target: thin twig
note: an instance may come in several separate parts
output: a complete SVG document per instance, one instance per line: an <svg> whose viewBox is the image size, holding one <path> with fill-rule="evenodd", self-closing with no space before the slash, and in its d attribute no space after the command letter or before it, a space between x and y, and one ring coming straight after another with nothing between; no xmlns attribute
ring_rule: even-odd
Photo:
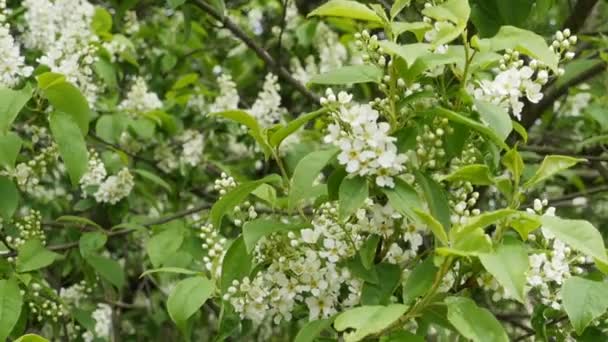
<svg viewBox="0 0 608 342"><path fill-rule="evenodd" d="M278 75L293 86L298 91L310 100L318 103L320 98L319 96L308 89L301 83L293 77L289 71L283 67L263 48L258 44L227 16L225 16L217 11L213 6L202 0L195 0L193 3L202 10L207 13L212 17L222 23L224 27L240 40L258 55L270 68L275 70Z"/></svg>
<svg viewBox="0 0 608 342"><path fill-rule="evenodd" d="M580 154L576 152L569 150L548 146L529 145L525 146L520 146L519 149L521 151L525 151L532 152L544 155L555 154L569 156L586 159L590 161L608 161L608 157L604 156L593 155L585 154Z"/></svg>

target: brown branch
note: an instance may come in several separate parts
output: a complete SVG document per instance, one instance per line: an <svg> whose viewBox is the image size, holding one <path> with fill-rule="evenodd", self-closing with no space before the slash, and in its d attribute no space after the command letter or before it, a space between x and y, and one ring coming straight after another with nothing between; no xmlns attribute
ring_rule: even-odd
<svg viewBox="0 0 608 342"><path fill-rule="evenodd" d="M196 0L192 3L218 21L236 37L240 40L252 50L272 69L282 78L293 86L299 92L312 101L318 103L320 98L319 96L308 89L304 85L294 78L288 70L283 67L263 48L259 45L228 17L220 13L212 6L202 0Z"/></svg>
<svg viewBox="0 0 608 342"><path fill-rule="evenodd" d="M583 26L587 18L592 11L595 6L598 2L598 0L578 0L570 15L565 22L563 26L565 28L569 28L573 32L579 32Z"/></svg>
<svg viewBox="0 0 608 342"><path fill-rule="evenodd" d="M597 161L599 162L604 161L608 161L608 157L596 155L588 154L584 154L578 153L573 151L549 146L528 145L526 146L520 146L519 149L521 151L525 151L532 152L543 155L557 154L562 155L569 156L586 159L590 161Z"/></svg>
<svg viewBox="0 0 608 342"><path fill-rule="evenodd" d="M599 193L608 192L608 185L604 185L592 188L583 191L571 193L561 196L548 199L548 201L550 204L567 201L580 197L587 197ZM534 205L531 202L521 207L524 208L530 208Z"/></svg>

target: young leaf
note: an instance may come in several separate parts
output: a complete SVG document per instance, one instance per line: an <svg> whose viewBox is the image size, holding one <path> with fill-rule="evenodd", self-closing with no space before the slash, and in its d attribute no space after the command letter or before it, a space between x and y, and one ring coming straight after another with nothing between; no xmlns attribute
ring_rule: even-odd
<svg viewBox="0 0 608 342"><path fill-rule="evenodd" d="M549 178L558 173L586 160L567 156L553 155L549 155L551 156L546 156L540 166L536 172L524 185L524 187L529 188Z"/></svg>
<svg viewBox="0 0 608 342"><path fill-rule="evenodd" d="M8 132L13 122L21 110L30 99L33 91L32 86L27 85L22 90L14 90L0 86L0 134L4 134Z"/></svg>
<svg viewBox="0 0 608 342"><path fill-rule="evenodd" d="M485 164L473 164L471 165L467 165L462 167L448 175L442 178L442 181L448 181L452 182L457 181L463 181L470 182L476 185L491 185L495 183L489 169Z"/></svg>
<svg viewBox="0 0 608 342"><path fill-rule="evenodd" d="M480 260L486 270L495 277L499 284L503 286L509 295L521 302L524 303L525 292L524 288L526 284L527 274L529 267L529 260L526 248L520 241L513 238L505 237L502 243L490 253L479 255Z"/></svg>
<svg viewBox="0 0 608 342"><path fill-rule="evenodd" d="M427 213L417 209L416 208L415 212L418 217L420 221L427 225L437 239L444 245L448 245L448 238L444 226L432 216Z"/></svg>
<svg viewBox="0 0 608 342"><path fill-rule="evenodd" d="M22 141L18 134L11 132L9 132L4 135L0 134L0 168L4 167L8 169L13 169L18 155L21 149Z"/></svg>
<svg viewBox="0 0 608 342"><path fill-rule="evenodd" d="M64 162L73 185L77 185L83 174L87 171L88 163L88 153L83 135L78 126L69 115L61 112L53 112L50 117L50 126L53 137L58 145L59 152Z"/></svg>
<svg viewBox="0 0 608 342"><path fill-rule="evenodd" d="M6 341L6 340L16 324L20 316L23 304L23 300L20 289L17 283L13 278L8 280L0 280L0 341Z"/></svg>
<svg viewBox="0 0 608 342"><path fill-rule="evenodd" d="M395 0L390 10L390 14L391 20L395 18L404 8L410 5L411 1L412 0Z"/></svg>
<svg viewBox="0 0 608 342"><path fill-rule="evenodd" d="M291 121L272 134L269 140L272 147L276 147L280 145L283 140L303 126L310 121L325 113L328 111L324 108L319 110L302 115Z"/></svg>
<svg viewBox="0 0 608 342"><path fill-rule="evenodd" d="M570 220L557 217L544 215L540 218L543 228L548 230L556 236L560 240L564 242L574 249L589 256L596 258L605 263L608 263L608 258L602 236L598 230L589 222L584 220Z"/></svg>
<svg viewBox="0 0 608 342"><path fill-rule="evenodd" d="M581 335L585 329L592 321L606 313L608 309L608 284L602 281L596 281L574 276L565 280L561 292L562 300L564 308L570 320L578 335Z"/></svg>
<svg viewBox="0 0 608 342"><path fill-rule="evenodd" d="M379 282L376 284L369 283L367 282L363 284L361 295L361 305L386 305L390 303L390 299L398 285L401 278L401 270L398 265L386 263L382 263L375 266L379 278Z"/></svg>
<svg viewBox="0 0 608 342"><path fill-rule="evenodd" d="M211 114L211 116L219 116L234 121L243 125L247 127L249 133L256 141L267 157L271 154L271 148L269 144L264 136L262 129L256 119L245 111L237 110L231 110Z"/></svg>
<svg viewBox="0 0 608 342"><path fill-rule="evenodd" d="M100 7L96 7L94 14L92 19L91 26L96 35L100 36L105 35L110 33L112 28L112 17L110 13L104 8Z"/></svg>
<svg viewBox="0 0 608 342"><path fill-rule="evenodd" d="M471 299L461 297L449 297L444 300L448 308L448 319L462 336L474 342L485 342L489 341L498 342L508 342L509 340L504 329L498 321L488 309L478 307Z"/></svg>
<svg viewBox="0 0 608 342"><path fill-rule="evenodd" d="M108 281L119 289L122 288L125 282L125 274L123 269L119 263L113 260L106 257L94 254L90 254L85 260L88 264L92 266L99 275L104 279Z"/></svg>
<svg viewBox="0 0 608 342"><path fill-rule="evenodd" d="M322 332L330 327L334 320L333 316L332 318L323 319L319 320L311 321L307 323L303 326L295 337L294 342L314 342L316 339Z"/></svg>
<svg viewBox="0 0 608 342"><path fill-rule="evenodd" d="M542 62L556 72L558 65L558 58L556 54L550 50L544 38L536 33L523 29L512 26L503 26L494 37L485 39L472 39L472 45L482 51L500 51L508 49L513 49Z"/></svg>
<svg viewBox="0 0 608 342"><path fill-rule="evenodd" d="M335 329L340 332L350 328L355 330L348 334L344 335L345 342L354 342L362 340L367 336L382 331L402 316L406 311L408 307L402 304L394 304L386 306L362 306L346 310L337 316L334 323Z"/></svg>
<svg viewBox="0 0 608 342"><path fill-rule="evenodd" d="M355 65L345 66L314 76L310 79L309 83L330 85L335 84L352 84L372 82L379 83L381 80L383 73L382 69L372 65Z"/></svg>
<svg viewBox="0 0 608 342"><path fill-rule="evenodd" d="M15 212L17 208L19 201L19 193L17 188L13 181L9 177L5 176L0 176L0 217L7 220L11 218Z"/></svg>
<svg viewBox="0 0 608 342"><path fill-rule="evenodd" d="M23 273L28 272L46 267L53 263L59 256L59 254L50 251L44 247L40 241L36 239L26 241L19 249L16 264L16 268L18 272Z"/></svg>
<svg viewBox="0 0 608 342"><path fill-rule="evenodd" d="M415 266L403 284L403 303L408 305L421 296L431 287L435 279L438 269L433 262L433 256L428 257L422 262Z"/></svg>
<svg viewBox="0 0 608 342"><path fill-rule="evenodd" d="M451 21L456 26L445 25L439 29L435 39L433 41L434 46L445 44L450 42L459 36L465 30L470 14L470 9L468 0L448 0L438 5L429 7L423 9L422 14L438 21Z"/></svg>
<svg viewBox="0 0 608 342"><path fill-rule="evenodd" d="M277 232L283 232L302 229L310 226L310 224L304 223L284 223L279 221L266 219L267 218L259 218L254 220L246 222L243 226L243 237L247 252L250 254L255 247L257 241L264 236Z"/></svg>
<svg viewBox="0 0 608 342"><path fill-rule="evenodd" d="M75 86L54 76L54 81L47 84L44 80L43 75L38 76L38 82L43 94L49 101L57 112L62 112L68 115L81 131L82 135L86 135L88 131L88 127L92 114L86 99Z"/></svg>
<svg viewBox="0 0 608 342"><path fill-rule="evenodd" d="M441 107L437 107L432 111L436 114L445 117L454 122L462 124L471 128L483 135L490 140L503 149L509 149L508 145L491 129L480 123L460 114L447 109Z"/></svg>
<svg viewBox="0 0 608 342"><path fill-rule="evenodd" d="M220 228L222 219L225 214L233 209L237 205L246 199L248 195L260 185L264 183L272 183L281 181L281 177L275 174L272 174L259 180L242 183L219 199L212 207L210 211L210 216L211 222L216 229Z"/></svg>
<svg viewBox="0 0 608 342"><path fill-rule="evenodd" d="M445 192L442 187L429 176L421 172L417 171L415 174L418 183L422 189L433 217L437 219L447 231L451 227L450 212L449 206Z"/></svg>
<svg viewBox="0 0 608 342"><path fill-rule="evenodd" d="M512 121L508 113L504 108L492 103L485 101L475 100L475 106L483 122L487 123L489 127L493 129L500 138L504 140L506 139L513 129Z"/></svg>
<svg viewBox="0 0 608 342"><path fill-rule="evenodd" d="M154 267L159 267L173 254L178 251L182 244L184 239L183 229L178 228L168 228L153 236L146 244L146 250Z"/></svg>
<svg viewBox="0 0 608 342"><path fill-rule="evenodd" d="M365 178L358 176L357 177L347 178L349 177L344 178L339 189L339 218L343 221L347 219L362 206L369 195L369 191L367 181Z"/></svg>
<svg viewBox="0 0 608 342"><path fill-rule="evenodd" d="M311 195L314 181L325 166L338 152L338 148L332 148L327 150L315 151L307 155L300 160L295 169L291 181L291 186L288 199L288 204L289 208L293 208L302 200L307 198Z"/></svg>
<svg viewBox="0 0 608 342"><path fill-rule="evenodd" d="M391 189L389 188L382 188L382 190L387 197L391 206L404 215L412 219L416 218L415 208L420 210L423 208L423 204L415 189L404 181L396 177L395 182L395 187Z"/></svg>
<svg viewBox="0 0 608 342"><path fill-rule="evenodd" d="M107 236L100 232L88 232L83 234L80 238L79 243L79 247L81 255L85 258L90 254L96 252L104 246L107 241Z"/></svg>
<svg viewBox="0 0 608 342"><path fill-rule="evenodd" d="M47 339L35 334L27 334L20 337L16 340L13 342L50 342Z"/></svg>
<svg viewBox="0 0 608 342"><path fill-rule="evenodd" d="M308 14L308 17L315 16L327 16L342 17L360 20L382 23L382 19L372 10L363 4L356 1L348 0L331 0L320 6Z"/></svg>
<svg viewBox="0 0 608 342"><path fill-rule="evenodd" d="M223 258L221 280L220 282L221 286L221 292L225 293L232 284L233 280L241 281L244 276L249 276L252 265L252 258L248 253L245 245L244 238L241 236L233 241Z"/></svg>
<svg viewBox="0 0 608 342"><path fill-rule="evenodd" d="M215 289L214 284L208 279L201 276L197 276L184 279L177 283L167 299L167 310L172 320L178 325L185 323L207 300L213 293Z"/></svg>

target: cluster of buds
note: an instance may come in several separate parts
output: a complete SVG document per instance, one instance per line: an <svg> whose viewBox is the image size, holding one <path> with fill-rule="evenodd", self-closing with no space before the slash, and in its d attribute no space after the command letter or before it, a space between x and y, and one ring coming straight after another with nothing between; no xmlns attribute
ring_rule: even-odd
<svg viewBox="0 0 608 342"><path fill-rule="evenodd" d="M415 150L419 166L430 169L434 169L440 165L439 160L445 157L446 153L443 140L445 135L453 132L453 128L449 126L447 118L439 118L435 119L433 127L426 125L423 126L423 132L416 137L416 150Z"/></svg>
<svg viewBox="0 0 608 342"><path fill-rule="evenodd" d="M390 61L387 61L387 59L382 48L379 44L379 40L377 35L372 35L366 30L364 30L360 33L356 33L355 36L356 41L355 42L356 46L364 52L362 56L362 60L366 63L370 63L375 64L383 68L388 65L390 66Z"/></svg>
<svg viewBox="0 0 608 342"><path fill-rule="evenodd" d="M14 224L18 232L18 237L7 236L6 241L14 248L18 248L28 241L34 239L40 240L43 244L47 241L44 233L41 227L41 213L38 211L32 210L29 215L24 217Z"/></svg>
<svg viewBox="0 0 608 342"><path fill-rule="evenodd" d="M66 315L67 310L63 304L57 300L49 298L56 294L49 288L45 287L38 283L33 283L31 286L30 296L28 296L27 304L32 315L36 318L38 322L49 321L57 322Z"/></svg>
<svg viewBox="0 0 608 342"><path fill-rule="evenodd" d="M237 186L236 182L233 177L229 176L224 172L221 173L221 178L215 180L214 185L214 190L218 191L220 195L221 196L225 195L227 192L231 190Z"/></svg>
<svg viewBox="0 0 608 342"><path fill-rule="evenodd" d="M223 255L224 249L226 243L226 239L219 234L214 228L212 224L201 225L200 230L199 237L202 241L201 245L203 249L207 252L207 255L203 257L203 261L206 269L210 272L215 273L217 267L219 263L219 261Z"/></svg>
<svg viewBox="0 0 608 342"><path fill-rule="evenodd" d="M570 29L567 28L562 31L557 31L555 35L555 39L552 43L550 48L555 52L559 54L562 59L567 60L571 60L575 57L575 53L576 52L572 51L578 40L576 35L572 35Z"/></svg>

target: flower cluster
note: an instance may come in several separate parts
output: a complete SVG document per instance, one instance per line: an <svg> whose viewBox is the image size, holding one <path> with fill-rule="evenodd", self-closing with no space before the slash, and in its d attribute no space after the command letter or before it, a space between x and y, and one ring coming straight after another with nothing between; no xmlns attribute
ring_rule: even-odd
<svg viewBox="0 0 608 342"><path fill-rule="evenodd" d="M29 241L35 239L39 240L42 244L46 244L46 237L44 232L42 229L42 217L40 211L32 210L29 214L23 217L14 224L18 234L16 237L8 236L6 238L6 242L12 246L10 247L17 248Z"/></svg>
<svg viewBox="0 0 608 342"><path fill-rule="evenodd" d="M386 122L379 122L379 113L368 104L355 104L351 102L352 95L342 92L336 97L331 89L327 89L326 98L322 98L321 103L332 110L335 122L328 126L328 133L324 139L326 143L331 143L340 148L341 152L338 156L339 163L346 166L346 171L350 174L362 176L374 176L377 185L383 187L394 187L393 177L406 169L404 165L407 160L407 156L398 152L395 144L396 138L390 136L390 125Z"/></svg>
<svg viewBox="0 0 608 342"><path fill-rule="evenodd" d="M133 177L127 168L120 170L116 175L112 175L106 178L107 174L104 164L99 158L97 153L92 151L90 155L87 172L81 178L80 183L83 195L86 199L87 194L92 194L98 203L104 203L115 204L130 194L134 186L134 181Z"/></svg>
<svg viewBox="0 0 608 342"><path fill-rule="evenodd" d="M112 308L107 304L103 303L99 303L96 310L92 314L92 319L95 321L94 334L92 332L88 331L83 334L82 337L85 342L92 342L95 338L108 339L111 337L112 325Z"/></svg>
<svg viewBox="0 0 608 342"><path fill-rule="evenodd" d="M204 144L204 140L203 136L200 132L193 130L186 130L176 139L182 143L182 152L180 155L180 160L185 164L194 167L198 166L202 159L203 150Z"/></svg>
<svg viewBox="0 0 608 342"><path fill-rule="evenodd" d="M263 90L259 93L257 98L249 112L258 122L263 128L268 128L282 121L285 113L285 109L281 107L281 97L279 93L280 89L277 76L271 73L266 75Z"/></svg>
<svg viewBox="0 0 608 342"><path fill-rule="evenodd" d="M11 87L18 85L22 78L28 77L33 73L33 68L25 64L24 58L21 54L19 43L16 43L10 32L10 27L6 20L6 16L10 14L6 7L6 0L0 0L0 86Z"/></svg>
<svg viewBox="0 0 608 342"><path fill-rule="evenodd" d="M78 86L90 103L95 103L100 89L94 79L93 65L97 59L96 55L98 38L94 34L91 27L92 20L95 10L94 6L86 0L24 0L23 5L26 10L24 15L27 27L24 33L24 41L27 48L38 49L44 54L36 60L41 64L48 66L51 71L65 75L68 81Z"/></svg>
<svg viewBox="0 0 608 342"><path fill-rule="evenodd" d="M542 303L556 310L561 310L561 294L559 290L566 279L574 275L583 273L582 265L594 262L575 252L546 228L541 227L540 231L529 235L529 239L536 243L538 253L534 253L529 256L531 268L527 280L527 285L537 293ZM527 208L528 213L549 216L555 216L555 207L547 207L548 203L546 200L534 199L533 208Z"/></svg>
<svg viewBox="0 0 608 342"><path fill-rule="evenodd" d="M141 77L136 77L131 87L126 96L119 105L118 109L122 110L134 117L152 111L157 110L163 107L163 103L162 102L155 93L149 91L145 80Z"/></svg>
<svg viewBox="0 0 608 342"><path fill-rule="evenodd" d="M26 301L30 311L38 322L48 321L57 322L63 317L67 315L67 309L58 299L54 290L37 282L31 284L32 292L27 294Z"/></svg>
<svg viewBox="0 0 608 342"><path fill-rule="evenodd" d="M211 105L209 109L211 113L237 109L240 99L236 86L236 84L232 79L232 77L228 74L223 74L218 77L217 81L219 88L219 96L216 97L214 102Z"/></svg>

